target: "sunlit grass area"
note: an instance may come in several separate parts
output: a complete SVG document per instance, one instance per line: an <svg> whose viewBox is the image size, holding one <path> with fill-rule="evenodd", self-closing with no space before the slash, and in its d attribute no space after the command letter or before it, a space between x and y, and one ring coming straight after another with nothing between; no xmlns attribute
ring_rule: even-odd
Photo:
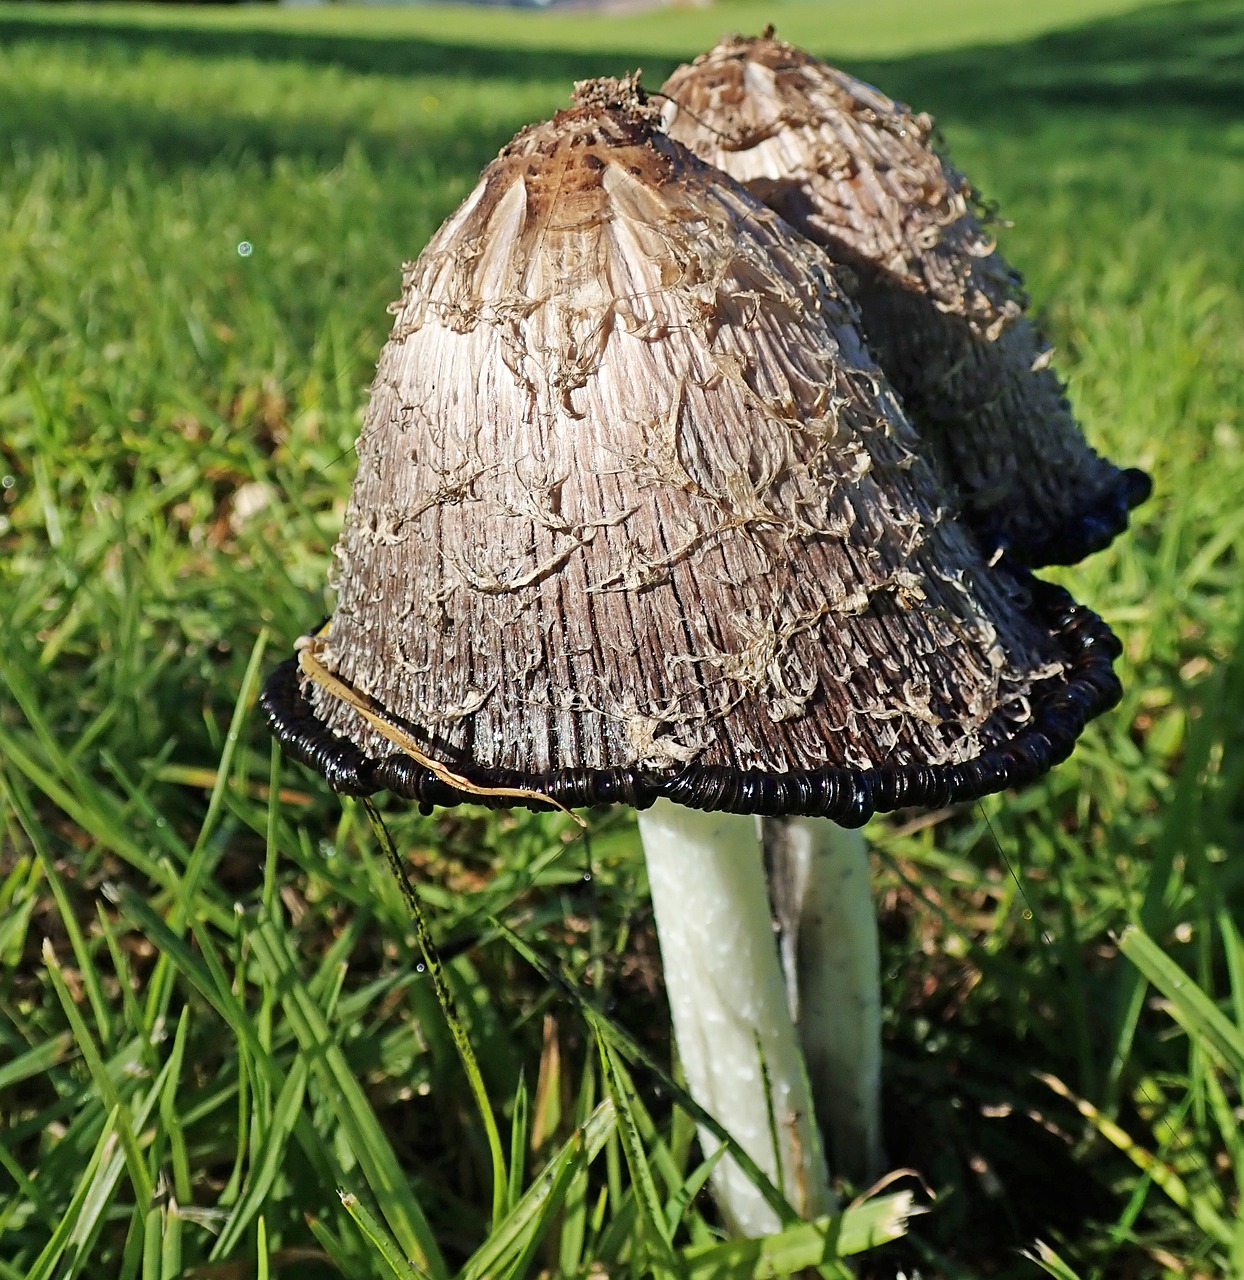
<svg viewBox="0 0 1244 1280"><path fill-rule="evenodd" d="M663 54L679 60L699 52L727 29L756 30L773 21L790 39L826 54L889 56L1027 39L1089 21L1154 7L1161 0L1049 0L1041 6L1001 5L989 0L937 0L916 6L911 0L775 0L732 0L704 13L693 6L673 6L653 15L652 7L636 6L606 15L552 10L544 14L501 7L489 10L440 4L409 6L314 6L291 11L266 7L183 9L170 23L168 6L68 4L45 7L35 21L95 37L120 29L131 39L158 40L173 28L181 45L217 40L222 45L264 52L267 34L287 43L295 38L302 56L371 71L417 67L444 43L460 58L470 48L541 54L631 52L647 57ZM28 6L11 3L1 8L16 17L28 12ZM400 43L383 53L375 44L395 39Z"/></svg>
<svg viewBox="0 0 1244 1280"><path fill-rule="evenodd" d="M615 17L450 10L0 6L0 1279L80 1276L568 1276L846 1275L835 1253L851 1251L862 1275L1147 1277L1244 1275L1242 1096L1244 1076L1243 798L1244 525L1244 2L1033 4L974 0L753 4ZM1124 639L1126 698L1043 783L974 808L873 824L886 996L886 1146L893 1167L914 1170L827 1234L788 1233L759 1251L721 1243L689 1117L676 1102L660 970L634 820L625 810L592 813L586 834L563 815L461 809L428 817L383 804L439 953L458 1022L445 1019L409 910L361 809L273 752L253 705L259 679L332 604L324 578L353 473L353 442L401 271L514 130L566 103L573 80L643 66L652 85L723 32L767 23L939 118L954 157L999 209L1002 246L1028 278L1090 439L1120 462L1150 469L1157 489L1127 539L1059 577ZM903 1190L930 1211L903 1224L884 1197Z"/></svg>

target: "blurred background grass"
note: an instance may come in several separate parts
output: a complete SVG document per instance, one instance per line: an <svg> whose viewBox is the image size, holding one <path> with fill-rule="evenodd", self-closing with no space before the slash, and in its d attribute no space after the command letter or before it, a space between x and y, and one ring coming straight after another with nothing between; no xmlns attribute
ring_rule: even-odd
<svg viewBox="0 0 1244 1280"><path fill-rule="evenodd" d="M352 443L401 270L514 130L566 103L572 80L644 67L650 86L725 31L765 24L938 117L956 160L1013 223L998 232L1041 307L1088 435L1101 450L1153 472L1157 490L1128 539L1061 578L1124 638L1127 699L1044 784L964 812L874 825L887 992L887 1145L937 1192L934 1211L865 1269L952 1276L1038 1274L1016 1251L1041 1238L1085 1277L1244 1274L1240 1066L1176 995L1150 987L1113 938L1139 920L1234 1028L1244 1027L1244 959L1231 924L1241 910L1241 794L1244 297L1244 3L840 1L595 16L431 8L306 10L0 5L0 1047L0 1275L262 1275L267 1265L389 1275L334 1187L360 1193L407 1247L434 1239L451 1269L497 1235L487 1136L428 988L405 910L358 815L297 766L276 764L253 708L254 677L332 606L324 576L353 472ZM527 1153L511 1202L603 1093L584 1017L487 925L500 917L665 1060L665 1013L638 845L626 813L594 814L588 840L562 818L462 810L426 819L393 808L389 819L416 872L507 1143ZM532 1236L495 1274L647 1275L640 1208L614 1134ZM650 1075L636 1071L655 1128L641 1127L670 1204L695 1166L688 1126ZM677 1221L680 1248L711 1240L712 1206L697 1200ZM1082 1107L1031 1076L1054 1076Z"/></svg>

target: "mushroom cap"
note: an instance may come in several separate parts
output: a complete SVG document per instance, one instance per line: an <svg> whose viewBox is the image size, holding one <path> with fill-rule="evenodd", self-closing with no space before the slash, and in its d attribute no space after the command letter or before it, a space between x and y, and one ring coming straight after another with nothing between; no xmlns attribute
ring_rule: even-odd
<svg viewBox="0 0 1244 1280"><path fill-rule="evenodd" d="M851 76L769 35L752 39L732 35L667 80L665 120L669 133L743 184L855 274L851 286L866 339L987 551L1000 547L1026 566L1076 562L1127 528L1128 512L1151 492L1149 479L1141 470L1121 470L1091 450L1077 426L1062 384L1050 365L1051 351L1027 317L1018 278L973 213L974 191L942 153L933 122Z"/></svg>
<svg viewBox="0 0 1244 1280"><path fill-rule="evenodd" d="M875 810L969 798L1033 777L1067 754L1086 720L1117 700L1113 636L1063 592L988 563L960 525L895 397L869 356L825 256L771 211L662 133L632 81L581 85L576 107L517 135L407 271L392 333L381 355L359 446L359 468L335 557L336 613L311 646L339 692L285 663L264 691L269 721L286 748L348 793L390 789L429 804L474 799L513 804L517 787L569 805L624 800L641 807L662 796L703 809L814 814L861 822ZM427 758L395 751L377 721L400 728ZM479 786L512 794L468 795L428 759Z"/></svg>

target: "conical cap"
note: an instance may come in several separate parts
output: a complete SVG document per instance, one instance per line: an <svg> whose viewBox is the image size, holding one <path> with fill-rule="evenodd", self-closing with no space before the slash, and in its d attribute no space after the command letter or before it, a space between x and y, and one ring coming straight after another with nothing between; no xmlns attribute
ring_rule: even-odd
<svg viewBox="0 0 1244 1280"><path fill-rule="evenodd" d="M531 788L569 803L668 796L700 807L823 813L861 820L871 809L980 793L1037 772L1067 752L1085 720L1116 697L1109 632L1060 592L986 566L973 541L947 516L947 500L895 398L866 351L824 255L753 198L654 128L653 114L628 81L583 87L577 107L517 135L406 273L393 332L381 356L359 447L359 467L336 557L337 610L313 649L336 689L286 669L269 685L265 706L283 742L346 791L389 787L432 803L463 798L446 779L393 748L376 717L398 726L431 758L480 785Z"/></svg>
<svg viewBox="0 0 1244 1280"><path fill-rule="evenodd" d="M932 118L911 112L875 89L787 44L768 38L730 37L667 80L665 118L670 134L737 179L856 274L852 292L861 309L864 335L949 483L959 492L964 514L988 548L1001 547L1028 565L1072 562L1103 546L1126 527L1128 510L1149 493L1148 477L1136 470L1121 471L1090 448L1074 420L1064 387L1049 364L1051 352L1027 317L1018 279L973 214L971 187L938 150Z"/></svg>

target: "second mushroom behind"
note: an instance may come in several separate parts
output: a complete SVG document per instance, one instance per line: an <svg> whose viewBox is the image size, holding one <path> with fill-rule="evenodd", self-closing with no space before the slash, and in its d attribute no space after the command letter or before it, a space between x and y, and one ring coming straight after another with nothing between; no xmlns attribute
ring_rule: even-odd
<svg viewBox="0 0 1244 1280"><path fill-rule="evenodd" d="M359 468L335 558L336 612L267 683L263 706L284 748L352 795L387 789L423 804L633 804L639 811L674 1027L689 1086L804 1216L828 1209L832 1197L771 928L754 814L817 815L857 825L875 810L972 798L1033 777L1068 753L1086 721L1117 699L1111 633L1063 592L989 563L948 513L948 499L862 339L823 254L737 185L666 136L633 80L580 85L573 108L517 135L407 272L358 445ZM727 1155L713 1181L724 1219L736 1232L763 1234L782 1220Z"/></svg>
<svg viewBox="0 0 1244 1280"><path fill-rule="evenodd" d="M767 32L762 38L729 37L667 80L664 116L669 133L735 178L850 270L865 336L988 556L997 550L1030 567L1078 561L1126 529L1129 511L1150 493L1149 477L1135 468L1121 469L1091 450L1077 424L1047 347L1030 318L1017 275L982 226L973 189L942 153L933 120Z"/></svg>
<svg viewBox="0 0 1244 1280"><path fill-rule="evenodd" d="M1121 470L1092 450L1080 432L1013 272L976 216L974 191L946 158L930 117L913 112L859 80L772 36L728 38L667 80L664 119L670 133L740 181L830 254L859 308L865 337L900 397L961 517L985 552L1028 565L1073 562L1102 547L1126 527L1128 511L1149 493L1149 478L1136 469ZM837 1167L861 1180L875 1175L881 1162L878 1107L879 985L860 965L862 950L876 950L867 886L868 854L859 836L822 823L790 820L764 823L764 840L787 977L818 1099L834 1099L828 1125Z"/></svg>

